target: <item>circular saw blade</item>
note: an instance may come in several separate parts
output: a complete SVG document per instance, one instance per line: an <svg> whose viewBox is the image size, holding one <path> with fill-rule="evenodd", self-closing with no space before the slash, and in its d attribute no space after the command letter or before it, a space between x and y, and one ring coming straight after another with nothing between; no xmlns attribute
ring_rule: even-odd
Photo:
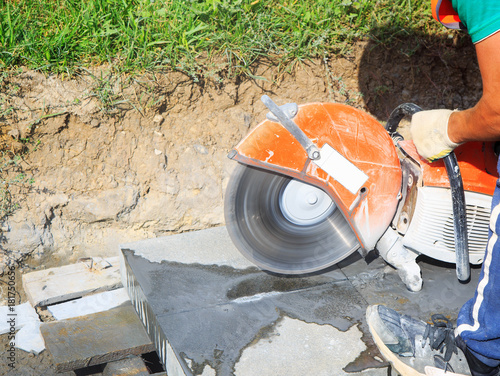
<svg viewBox="0 0 500 376"><path fill-rule="evenodd" d="M339 210L334 210L327 216L316 223L299 224L288 220L281 209L283 193L290 182L299 182L288 177L245 165L238 165L230 180L226 193L225 208L226 226L233 242L244 256L263 269L283 274L302 274L321 270L339 262L359 248L359 244L351 228Z"/></svg>

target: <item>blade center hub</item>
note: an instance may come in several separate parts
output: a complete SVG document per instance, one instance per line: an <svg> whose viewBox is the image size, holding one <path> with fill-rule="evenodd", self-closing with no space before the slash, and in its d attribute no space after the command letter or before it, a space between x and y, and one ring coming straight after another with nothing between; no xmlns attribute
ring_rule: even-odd
<svg viewBox="0 0 500 376"><path fill-rule="evenodd" d="M317 203L318 201L318 197L313 193L309 193L311 194L308 194L307 198L307 202L311 205L313 205Z"/></svg>
<svg viewBox="0 0 500 376"><path fill-rule="evenodd" d="M289 182L280 193L279 205L283 215L288 220L296 225L307 226L316 224L322 222L334 212L336 206L330 197L322 190L309 184L294 179Z"/></svg>

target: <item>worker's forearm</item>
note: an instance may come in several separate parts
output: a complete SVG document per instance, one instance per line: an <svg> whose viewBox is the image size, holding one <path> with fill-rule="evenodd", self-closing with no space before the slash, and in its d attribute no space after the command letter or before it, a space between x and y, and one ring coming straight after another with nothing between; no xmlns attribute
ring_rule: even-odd
<svg viewBox="0 0 500 376"><path fill-rule="evenodd" d="M477 105L470 109L464 111L454 112L450 117L448 125L448 136L450 140L456 143L460 143L470 141L493 141L500 140L500 33L497 33L476 44L476 49L483 85L483 95Z"/></svg>
<svg viewBox="0 0 500 376"><path fill-rule="evenodd" d="M455 112L450 116L448 128L448 136L450 140L456 143L461 143L469 141L493 141L500 140L500 109L498 104L493 105L489 105L487 99L483 96L476 106L470 109L463 111Z"/></svg>

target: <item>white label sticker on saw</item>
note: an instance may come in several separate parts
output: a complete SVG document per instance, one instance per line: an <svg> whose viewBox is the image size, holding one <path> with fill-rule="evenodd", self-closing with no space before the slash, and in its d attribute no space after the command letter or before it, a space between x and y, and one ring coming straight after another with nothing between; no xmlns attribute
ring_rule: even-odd
<svg viewBox="0 0 500 376"><path fill-rule="evenodd" d="M368 176L351 162L339 153L329 145L325 144L320 151L321 159L313 161L313 162L352 193L355 195L367 180Z"/></svg>

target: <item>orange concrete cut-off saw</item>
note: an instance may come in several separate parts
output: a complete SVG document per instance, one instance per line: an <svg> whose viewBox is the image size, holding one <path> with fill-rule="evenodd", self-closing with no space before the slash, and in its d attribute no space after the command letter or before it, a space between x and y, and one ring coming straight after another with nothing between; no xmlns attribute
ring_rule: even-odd
<svg viewBox="0 0 500 376"><path fill-rule="evenodd" d="M346 105L333 103L289 104L278 106L266 95L261 99L270 111L264 120L243 139L228 156L239 163L228 184L225 201L226 224L232 240L242 254L263 269L282 274L305 274L324 269L339 262L357 250L365 257L374 248L390 264L396 268L402 280L411 291L419 291L422 286L422 277L416 258L422 254L438 260L456 264L458 278L465 282L470 276L470 264L481 264L488 237L490 204L497 177L495 143L470 143L461 146L443 160L429 163L419 156L412 141L404 139L396 130L403 116L410 116L421 109L413 104L404 104L395 109L384 126L367 113Z"/></svg>

